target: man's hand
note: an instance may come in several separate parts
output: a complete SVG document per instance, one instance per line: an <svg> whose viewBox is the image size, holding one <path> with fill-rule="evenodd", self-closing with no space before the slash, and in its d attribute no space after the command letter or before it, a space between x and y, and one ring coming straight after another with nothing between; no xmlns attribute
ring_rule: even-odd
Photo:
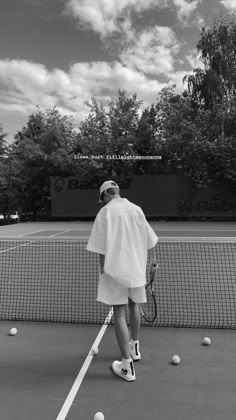
<svg viewBox="0 0 236 420"><path fill-rule="evenodd" d="M149 270L151 275L155 274L157 270L158 266L158 264L156 260L156 246L155 246L149 250L150 263L150 267Z"/></svg>
<svg viewBox="0 0 236 420"><path fill-rule="evenodd" d="M100 255L100 270L101 276L104 272L104 269L105 255L101 254Z"/></svg>
<svg viewBox="0 0 236 420"><path fill-rule="evenodd" d="M158 263L156 261L152 261L150 264L150 274L155 274L157 271L158 267Z"/></svg>

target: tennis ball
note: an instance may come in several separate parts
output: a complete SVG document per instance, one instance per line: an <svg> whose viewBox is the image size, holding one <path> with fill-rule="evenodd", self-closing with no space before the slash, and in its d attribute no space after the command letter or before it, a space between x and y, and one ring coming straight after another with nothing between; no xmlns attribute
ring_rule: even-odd
<svg viewBox="0 0 236 420"><path fill-rule="evenodd" d="M97 355L99 350L98 351L98 347L94 346L93 346L91 351L92 355Z"/></svg>
<svg viewBox="0 0 236 420"><path fill-rule="evenodd" d="M102 412L97 412L94 416L94 420L104 420L104 416Z"/></svg>
<svg viewBox="0 0 236 420"><path fill-rule="evenodd" d="M204 345L209 346L211 343L211 339L208 337L204 337L203 342Z"/></svg>
<svg viewBox="0 0 236 420"><path fill-rule="evenodd" d="M17 329L16 328L12 328L10 331L10 335L14 336L15 335L17 334Z"/></svg>
<svg viewBox="0 0 236 420"><path fill-rule="evenodd" d="M174 355L172 358L172 362L174 365L178 365L180 362L180 357L178 355Z"/></svg>

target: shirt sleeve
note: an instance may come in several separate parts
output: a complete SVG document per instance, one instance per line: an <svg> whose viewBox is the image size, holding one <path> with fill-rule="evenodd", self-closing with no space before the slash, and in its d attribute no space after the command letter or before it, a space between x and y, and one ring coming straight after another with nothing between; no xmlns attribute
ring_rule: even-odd
<svg viewBox="0 0 236 420"><path fill-rule="evenodd" d="M139 211L141 215L144 222L146 237L147 245L147 249L149 249L153 248L157 244L158 240L159 239L154 231L148 222L142 209L140 208L139 207Z"/></svg>
<svg viewBox="0 0 236 420"><path fill-rule="evenodd" d="M106 224L104 220L104 216L102 214L98 214L95 220L86 248L87 251L89 251L100 254L105 254L106 250Z"/></svg>
<svg viewBox="0 0 236 420"><path fill-rule="evenodd" d="M158 242L158 238L156 234L148 222L146 220L146 227L147 243L147 248L150 249L154 247L157 243Z"/></svg>

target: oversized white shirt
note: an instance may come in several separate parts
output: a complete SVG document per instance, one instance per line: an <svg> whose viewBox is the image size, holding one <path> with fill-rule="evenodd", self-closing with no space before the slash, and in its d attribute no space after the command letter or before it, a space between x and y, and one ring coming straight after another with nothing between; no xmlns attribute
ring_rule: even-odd
<svg viewBox="0 0 236 420"><path fill-rule="evenodd" d="M114 280L128 287L139 287L145 285L146 281L147 250L152 248L156 245L158 238L146 219L142 209L128 200L120 197L112 200L99 211L96 217L88 242L86 249L89 251L105 255L104 272L110 277L111 281Z"/></svg>

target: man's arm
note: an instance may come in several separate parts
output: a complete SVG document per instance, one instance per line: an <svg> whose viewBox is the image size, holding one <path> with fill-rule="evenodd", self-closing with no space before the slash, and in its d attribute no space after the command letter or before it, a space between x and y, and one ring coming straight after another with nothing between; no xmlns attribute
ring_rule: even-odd
<svg viewBox="0 0 236 420"><path fill-rule="evenodd" d="M157 262L156 257L155 248L156 248L155 246L149 250L150 259L150 263L151 265L156 262Z"/></svg>
<svg viewBox="0 0 236 420"><path fill-rule="evenodd" d="M156 264L157 264L155 248L155 245L153 248L149 249L150 263L150 273L154 273L153 274L156 272L157 268Z"/></svg>
<svg viewBox="0 0 236 420"><path fill-rule="evenodd" d="M101 276L104 272L104 268L105 256L104 254L99 254L100 260L100 270Z"/></svg>

